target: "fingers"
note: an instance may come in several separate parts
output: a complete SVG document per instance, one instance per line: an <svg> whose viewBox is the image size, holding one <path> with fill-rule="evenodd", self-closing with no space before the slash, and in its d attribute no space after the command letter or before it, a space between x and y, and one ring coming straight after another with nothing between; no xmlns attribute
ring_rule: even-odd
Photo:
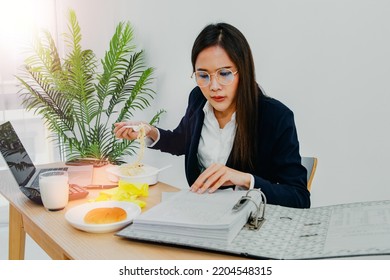
<svg viewBox="0 0 390 280"><path fill-rule="evenodd" d="M114 124L114 129L113 131L116 137L119 138L130 140L134 140L140 137L141 136L140 132L140 127L144 128L145 136L146 136L150 138L154 141L159 138L158 137L159 133L156 127L152 126L146 122L137 121L137 122L126 121L128 122L119 122Z"/></svg>
<svg viewBox="0 0 390 280"><path fill-rule="evenodd" d="M113 131L116 137L119 138L130 140L133 140L138 138L139 132L134 130L133 128L126 127L124 126L133 125L137 126L140 122L135 123L133 122L120 122L114 124L114 131Z"/></svg>
<svg viewBox="0 0 390 280"><path fill-rule="evenodd" d="M207 192L212 193L214 192L222 186L236 185L249 188L250 185L251 175L248 173L241 172L230 168L221 164L213 164L203 172L197 179L191 187L191 191L199 193Z"/></svg>
<svg viewBox="0 0 390 280"><path fill-rule="evenodd" d="M229 174L230 176L230 168L227 167L221 164L213 164L203 172L197 179L191 187L191 191L199 193L203 193L207 191L211 193L219 188L224 185L231 184Z"/></svg>
<svg viewBox="0 0 390 280"><path fill-rule="evenodd" d="M145 135L148 136L149 136L150 133L153 127L153 126L150 125L145 123L142 123L143 126L145 131ZM140 122L139 124L141 124Z"/></svg>

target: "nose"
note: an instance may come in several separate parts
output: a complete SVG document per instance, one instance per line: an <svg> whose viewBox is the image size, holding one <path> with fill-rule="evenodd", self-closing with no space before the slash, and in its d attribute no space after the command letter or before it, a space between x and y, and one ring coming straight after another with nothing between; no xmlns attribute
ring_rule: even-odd
<svg viewBox="0 0 390 280"><path fill-rule="evenodd" d="M210 75L210 90L215 91L219 89L220 89L221 86L218 81L216 77L216 74L215 73Z"/></svg>

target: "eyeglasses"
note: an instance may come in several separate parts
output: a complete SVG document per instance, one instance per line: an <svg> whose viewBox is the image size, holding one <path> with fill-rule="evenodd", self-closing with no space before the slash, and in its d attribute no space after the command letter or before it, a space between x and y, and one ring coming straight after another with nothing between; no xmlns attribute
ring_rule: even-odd
<svg viewBox="0 0 390 280"><path fill-rule="evenodd" d="M211 76L215 75L215 77L218 82L219 83L223 85L230 85L234 80L235 75L239 72L237 71L233 72L232 70L224 68L221 68L214 73L212 74L207 73L209 72L203 71L196 71L192 74L191 78L194 78L199 87L205 87L209 85L211 81Z"/></svg>

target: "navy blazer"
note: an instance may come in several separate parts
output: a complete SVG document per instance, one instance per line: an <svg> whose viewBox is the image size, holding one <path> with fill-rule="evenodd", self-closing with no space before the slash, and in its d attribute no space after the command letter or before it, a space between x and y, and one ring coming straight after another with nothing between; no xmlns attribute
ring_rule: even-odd
<svg viewBox="0 0 390 280"><path fill-rule="evenodd" d="M310 194L307 188L307 170L302 166L299 151L299 144L294 119L293 112L280 102L267 96L261 95L259 99L259 121L256 132L258 149L254 170L239 170L250 173L255 177L254 187L262 190L266 196L267 203L299 208L310 208ZM198 146L204 119L204 114L203 110L206 100L200 89L196 86L190 94L188 105L185 115L181 120L178 126L172 131L159 128L160 140L151 148L177 155L185 155L185 170L188 183L191 186L200 174L200 170L197 155ZM238 170L228 159L227 166Z"/></svg>

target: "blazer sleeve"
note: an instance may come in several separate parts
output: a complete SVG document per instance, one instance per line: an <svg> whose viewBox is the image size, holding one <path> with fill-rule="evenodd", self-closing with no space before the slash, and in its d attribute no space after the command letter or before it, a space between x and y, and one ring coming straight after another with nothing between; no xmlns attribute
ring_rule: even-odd
<svg viewBox="0 0 390 280"><path fill-rule="evenodd" d="M185 154L185 145L186 141L185 132L185 125L186 119L183 117L179 124L177 128L172 131L170 130L166 130L158 128L160 135L160 139L151 149L157 149L163 152L172 153L170 154L179 156Z"/></svg>
<svg viewBox="0 0 390 280"><path fill-rule="evenodd" d="M269 203L283 206L299 208L310 208L310 194L307 188L307 172L301 163L301 157L299 151L299 145L296 128L292 111L286 108L279 117L272 116L277 120L271 124L273 133L269 133L269 135L274 135L270 138L265 137L269 143L265 145L269 151L268 157L266 164L267 174L264 176L254 174L255 182L254 187L262 190L266 196Z"/></svg>

